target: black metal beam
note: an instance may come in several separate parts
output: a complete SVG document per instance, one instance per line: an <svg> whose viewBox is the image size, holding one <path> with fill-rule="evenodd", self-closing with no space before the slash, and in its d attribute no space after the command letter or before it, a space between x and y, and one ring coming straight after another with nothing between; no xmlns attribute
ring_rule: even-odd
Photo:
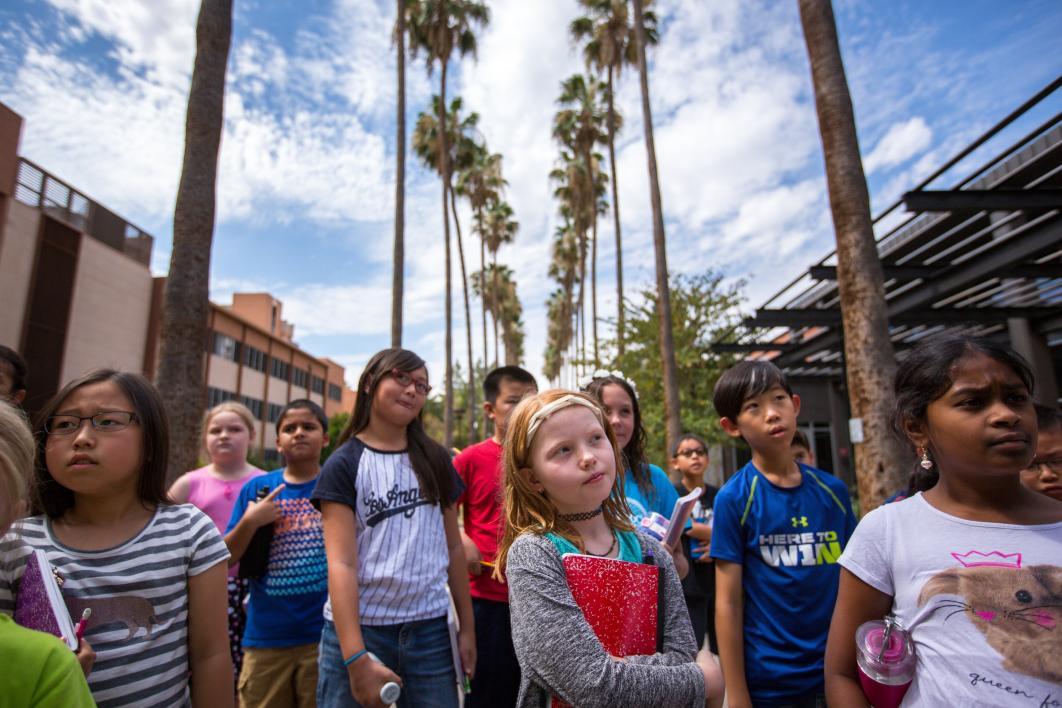
<svg viewBox="0 0 1062 708"><path fill-rule="evenodd" d="M999 277L1029 278L1062 278L1062 262L1058 263L1027 263L1015 265L998 273ZM940 275L946 271L946 267L919 265L883 265L884 280L908 280L934 278ZM809 277L821 281L837 281L837 266L812 266L808 271Z"/></svg>
<svg viewBox="0 0 1062 708"><path fill-rule="evenodd" d="M1009 211L1023 210L1030 211L1044 211L1062 208L1062 189L1048 188L1038 188L1026 190L1008 190L1004 189L984 190L927 190L907 192L902 198L907 210L913 212L948 212Z"/></svg>
<svg viewBox="0 0 1062 708"><path fill-rule="evenodd" d="M721 353L743 353L773 351L785 352L793 349L795 345L790 343L754 342L752 343L713 343L709 346L714 352Z"/></svg>
<svg viewBox="0 0 1062 708"><path fill-rule="evenodd" d="M942 324L954 324L967 322L986 323L1002 322L1014 318L1034 319L1058 314L1058 307L973 307L969 308L927 308L889 315L890 325ZM787 309L759 309L754 317L746 318L742 323L747 327L757 327L772 328L776 327L839 326L842 320L840 310L836 308L823 309L805 308Z"/></svg>

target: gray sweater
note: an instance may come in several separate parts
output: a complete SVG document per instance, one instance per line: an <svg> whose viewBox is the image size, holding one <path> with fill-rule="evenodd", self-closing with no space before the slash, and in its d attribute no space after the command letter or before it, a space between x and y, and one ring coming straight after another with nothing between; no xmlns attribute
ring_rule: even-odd
<svg viewBox="0 0 1062 708"><path fill-rule="evenodd" d="M611 708L677 708L681 706L703 707L705 701L704 676L694 661L697 649L681 585L670 556L656 541L639 533L643 554L650 549L663 569L665 602L664 652L652 655L627 657L624 662L609 657L569 592L559 552L548 538L532 534L523 534L511 545L505 569L509 588L513 643L522 673L517 708L542 708L553 694L577 708L604 706Z"/></svg>

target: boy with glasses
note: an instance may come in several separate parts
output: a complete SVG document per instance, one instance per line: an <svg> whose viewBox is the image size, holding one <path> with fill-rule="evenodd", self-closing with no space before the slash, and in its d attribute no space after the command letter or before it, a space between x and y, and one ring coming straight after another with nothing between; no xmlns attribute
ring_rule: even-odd
<svg viewBox="0 0 1062 708"><path fill-rule="evenodd" d="M682 581L683 590L699 650L703 645L707 634L709 650L714 654L718 652L714 616L715 587L714 565L709 554L712 529L711 520L712 508L718 488L705 482L704 477L708 462L708 450L705 441L697 435L688 433L681 436L674 444L671 457L671 467L682 475L675 488L681 497L700 487L704 490L691 515L692 527L683 535L682 546L691 570Z"/></svg>
<svg viewBox="0 0 1062 708"><path fill-rule="evenodd" d="M1022 471L1021 478L1024 484L1031 489L1056 499L1062 502L1062 413L1055 409L1038 404L1035 406L1038 428L1038 440L1035 456L1029 467Z"/></svg>

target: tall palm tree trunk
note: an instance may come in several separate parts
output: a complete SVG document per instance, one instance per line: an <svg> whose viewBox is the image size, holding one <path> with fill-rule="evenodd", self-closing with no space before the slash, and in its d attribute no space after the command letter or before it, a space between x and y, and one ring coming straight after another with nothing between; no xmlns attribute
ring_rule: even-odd
<svg viewBox="0 0 1062 708"><path fill-rule="evenodd" d="M496 369L499 365L499 314L500 305L498 293L500 287L498 273L497 251L492 252L492 282L491 305L491 316L493 328L494 344L494 356L493 365Z"/></svg>
<svg viewBox="0 0 1062 708"><path fill-rule="evenodd" d="M592 223L591 262L591 301L593 352L594 366L595 370L600 363L599 356L597 305L596 277L597 255L597 217L595 212Z"/></svg>
<svg viewBox="0 0 1062 708"><path fill-rule="evenodd" d="M396 30L397 52L397 76L398 86L396 128L396 175L395 198L395 223L393 268L391 340L392 347L401 347L404 279L404 197L405 163L405 6L406 0L396 0L397 7Z"/></svg>
<svg viewBox="0 0 1062 708"><path fill-rule="evenodd" d="M681 416L677 380L677 369L674 349L664 226L650 104L642 0L633 0L635 32L642 102L643 124L646 146L653 218L653 233L657 288L657 303L661 357L663 368L663 378L666 438L665 449L669 450L681 434Z"/></svg>
<svg viewBox="0 0 1062 708"><path fill-rule="evenodd" d="M453 448L453 427L454 423L452 353L452 271L450 245L448 186L450 181L447 137L446 102L446 82L448 62L444 58L441 62L440 91L440 98L438 106L439 168L442 184L442 212L444 228L445 256L445 371L444 444L448 450Z"/></svg>
<svg viewBox="0 0 1062 708"><path fill-rule="evenodd" d="M480 235L481 279L480 283L481 289L482 332L483 346L483 365L487 368L489 359L488 348L487 319L486 286L486 264L485 258L486 252L486 241L483 237L482 208L477 208L476 212L476 216L478 231Z"/></svg>
<svg viewBox="0 0 1062 708"><path fill-rule="evenodd" d="M829 0L798 0L810 65L823 149L830 204L836 235L838 268L837 279L842 317L847 384L852 417L863 420L864 442L854 442L856 479L863 513L878 507L887 495L904 485L903 466L896 462L907 457L897 439L891 434L890 421L894 403L892 388L896 365L889 333L881 263L876 248L865 176L861 160L852 105L837 37L834 15Z"/></svg>
<svg viewBox="0 0 1062 708"><path fill-rule="evenodd" d="M615 112L613 94L613 67L610 63L607 71L608 89L608 143L611 172L612 197L616 251L617 323L616 333L617 339L618 358L624 355L624 340L625 318L623 303L623 275L621 226L618 193L618 170L615 153Z"/></svg>
<svg viewBox="0 0 1062 708"><path fill-rule="evenodd" d="M196 465L200 442L200 421L205 403L204 366L204 344L209 333L209 271L215 216L217 166L223 122L223 108L226 68L232 33L232 0L202 0L196 26L196 51L186 117L186 134L181 175L176 199L173 223L173 245L164 298L162 338L157 383L167 406L171 440L167 484Z"/></svg>
<svg viewBox="0 0 1062 708"><path fill-rule="evenodd" d="M585 369L586 353L586 332L585 309L586 257L586 236L583 232L579 238L579 267L580 275L578 297L578 307L577 314L579 326L579 366L580 374Z"/></svg>
<svg viewBox="0 0 1062 708"><path fill-rule="evenodd" d="M463 242L457 208L456 197L451 184L450 193L450 199L454 222L461 274L464 300L464 307L466 326L468 373L466 404L468 419L468 445L477 440L476 414L477 410L475 393L476 389L475 372L473 361L472 332L471 325L468 281L463 250Z"/></svg>

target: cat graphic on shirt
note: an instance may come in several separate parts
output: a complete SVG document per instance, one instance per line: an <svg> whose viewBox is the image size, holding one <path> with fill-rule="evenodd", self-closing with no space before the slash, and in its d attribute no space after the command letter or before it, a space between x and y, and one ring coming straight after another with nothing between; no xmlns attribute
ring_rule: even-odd
<svg viewBox="0 0 1062 708"><path fill-rule="evenodd" d="M1062 682L1062 568L1050 565L1021 566L1021 553L1011 553L970 551L963 554L951 553L962 567L948 569L935 574L923 587L919 596L919 607L935 601L932 612L947 611L945 622L956 614L966 616L984 636L987 642L1003 659L1003 669L1052 682Z"/></svg>

